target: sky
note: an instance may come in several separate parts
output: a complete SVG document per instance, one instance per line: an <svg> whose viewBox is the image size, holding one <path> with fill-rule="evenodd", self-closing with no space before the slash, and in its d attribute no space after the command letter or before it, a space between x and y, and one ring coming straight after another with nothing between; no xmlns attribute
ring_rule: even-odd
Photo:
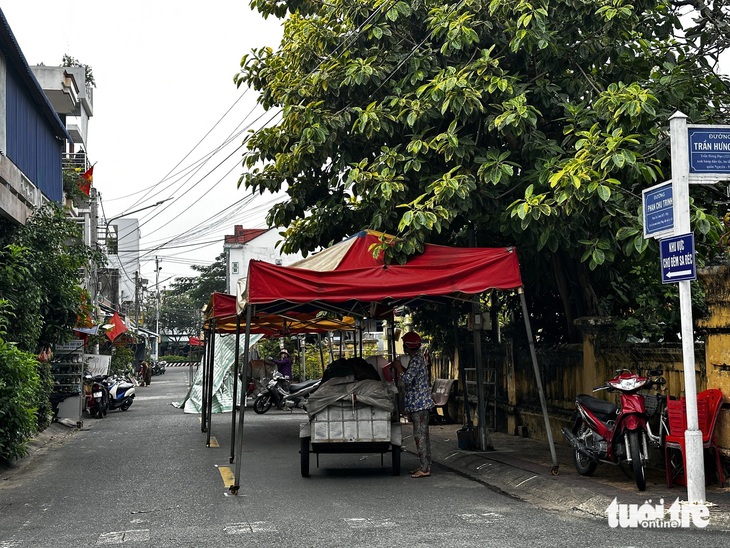
<svg viewBox="0 0 730 548"><path fill-rule="evenodd" d="M141 277L154 280L155 256L160 260L160 286L166 286L174 277L197 275L189 265L210 265L223 250L223 235L232 234L234 225L263 229L268 208L283 197L253 196L236 185L242 171L242 141L247 131L265 126L275 114L256 106L256 91L236 87L232 79L239 70L242 56L257 47L278 47L282 32L279 19L265 19L250 9L248 0L130 0L120 3L85 0L62 2L47 0L1 0L1 8L29 65L61 66L64 53L91 67L96 85L86 149L90 162L94 164L93 185L100 194L104 216L109 219L127 214L140 220ZM130 213L167 199L166 203L134 213Z"/></svg>

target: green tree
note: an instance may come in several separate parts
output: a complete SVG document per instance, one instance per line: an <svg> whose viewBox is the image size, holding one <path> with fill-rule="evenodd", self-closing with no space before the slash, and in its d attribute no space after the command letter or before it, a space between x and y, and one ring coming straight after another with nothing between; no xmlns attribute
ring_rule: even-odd
<svg viewBox="0 0 730 548"><path fill-rule="evenodd" d="M0 224L0 298L8 300L13 317L7 328L7 340L17 342L20 349L32 352L69 340L72 336L72 329L88 311L88 296L81 286L80 272L89 267L91 260L103 265L104 261L102 254L83 243L81 227L74 221L66 217L63 209L54 203L37 209L24 226L16 226L6 221Z"/></svg>
<svg viewBox="0 0 730 548"><path fill-rule="evenodd" d="M190 336L198 336L202 328L202 311L188 294L180 294L171 290L165 292L161 300L160 313L160 332L167 336L173 346L172 351L168 350L168 353L178 353L187 342Z"/></svg>
<svg viewBox="0 0 730 548"><path fill-rule="evenodd" d="M192 265L191 269L199 273L198 276L184 277L177 278L171 287L175 293L184 293L188 295L198 307L199 310L208 303L212 293L217 292L226 292L226 258L225 253L221 253L211 265L206 266L196 265Z"/></svg>
<svg viewBox="0 0 730 548"><path fill-rule="evenodd" d="M263 107L282 113L279 121L249 134L240 184L256 191L288 192L289 198L269 211L268 225L286 227L283 251L308 253L365 227L399 235L398 244L384 249L388 260L403 261L428 242L452 245L517 246L535 328L541 338L555 340L576 339L572 319L584 315L612 315L639 320L639 333L661 338L676 314L659 283L656 242L643 239L640 214L641 189L669 178L668 118L679 109L694 123L725 123L730 100L727 82L712 71L728 37L712 29L728 27L722 2L692 3L663 0L448 0L331 0L252 0L250 5L264 15L285 18L283 38L279 49L260 48L244 56L235 83L258 90ZM713 255L719 227L715 187L693 188L693 219L700 261ZM694 6L696 19L679 14Z"/></svg>
<svg viewBox="0 0 730 548"><path fill-rule="evenodd" d="M160 332L165 334L170 340L173 346L173 351L179 351L189 337L199 335L202 328L202 308L209 303L212 292L226 292L226 273L225 254L220 254L212 264L206 266L194 265L190 268L200 274L196 276L182 277L176 279L171 285L169 290L161 292L160 313ZM144 304L146 326L153 331L156 326L156 295L150 294Z"/></svg>

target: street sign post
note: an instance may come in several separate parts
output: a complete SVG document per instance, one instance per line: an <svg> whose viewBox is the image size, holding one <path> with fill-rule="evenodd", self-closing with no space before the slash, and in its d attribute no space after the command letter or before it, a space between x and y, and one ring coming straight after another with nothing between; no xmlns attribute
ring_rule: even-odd
<svg viewBox="0 0 730 548"><path fill-rule="evenodd" d="M643 190L642 194L644 229L644 238L652 237L657 238L673 233L674 227L674 214L672 181L665 181L665 182Z"/></svg>
<svg viewBox="0 0 730 548"><path fill-rule="evenodd" d="M694 237L694 233L689 233L660 240L660 253L661 263L662 283L676 283L682 281L687 281L696 280Z"/></svg>
<svg viewBox="0 0 730 548"><path fill-rule="evenodd" d="M686 451L685 470L688 502L692 503L705 502L705 482L702 435L698 420L696 379L695 375L694 336L690 280L695 279L687 271L694 271L694 241L685 240L691 234L689 188L689 183L710 184L730 178L730 126L706 126L688 125L686 115L678 111L670 119L671 163L673 202L675 226L673 233L683 235L669 240L665 251L668 255L662 258L662 282L666 276L672 281L678 281L681 323L681 334L683 354L687 428L684 434ZM690 247L692 251L690 257L686 252ZM665 258L668 265L665 272Z"/></svg>

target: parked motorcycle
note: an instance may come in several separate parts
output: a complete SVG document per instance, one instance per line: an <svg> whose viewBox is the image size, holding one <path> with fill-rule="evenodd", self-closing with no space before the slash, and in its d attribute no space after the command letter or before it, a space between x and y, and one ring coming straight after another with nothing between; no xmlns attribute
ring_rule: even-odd
<svg viewBox="0 0 730 548"><path fill-rule="evenodd" d="M321 379L313 380L309 380L299 383L289 384L287 378L278 372L274 372L266 387L265 391L259 394L254 402L253 409L258 414L264 414L274 405L280 406L287 409L299 408L306 409L306 405L308 396L317 389L321 382Z"/></svg>
<svg viewBox="0 0 730 548"><path fill-rule="evenodd" d="M152 370L152 375L154 376L158 375L165 374L166 370L166 362L164 361L156 361L153 363Z"/></svg>
<svg viewBox="0 0 730 548"><path fill-rule="evenodd" d="M107 388L103 382L106 376L100 375L95 376L87 375L85 377L86 385L90 385L89 392L87 396L86 407L88 413L93 417L102 419L106 415L109 405L109 394Z"/></svg>
<svg viewBox="0 0 730 548"><path fill-rule="evenodd" d="M109 377L105 381L105 386L107 387L109 394L109 404L108 408L111 410L118 409L125 411L131 406L135 397L135 388L133 384L125 379Z"/></svg>
<svg viewBox="0 0 730 548"><path fill-rule="evenodd" d="M651 371L648 377L643 377L624 369L615 371L615 377L592 391L607 390L611 392L620 391L620 407L610 402L584 394L577 395L576 400L577 409L572 428L562 427L562 434L574 449L574 464L579 474L587 476L592 474L600 463L620 464L625 461L631 464L634 480L639 490L643 492L646 488L645 466L648 460L649 441L647 434L647 416L645 398L639 391L666 384L661 372Z"/></svg>

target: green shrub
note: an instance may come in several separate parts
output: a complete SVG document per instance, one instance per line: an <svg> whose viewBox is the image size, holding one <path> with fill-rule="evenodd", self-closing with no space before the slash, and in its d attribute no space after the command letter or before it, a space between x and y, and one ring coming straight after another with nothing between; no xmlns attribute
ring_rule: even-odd
<svg viewBox="0 0 730 548"><path fill-rule="evenodd" d="M38 432L38 419L39 405L44 391L38 371L38 361L34 355L20 350L15 345L0 338L0 459L7 461L27 455L26 441L34 434ZM47 392L44 397L48 399Z"/></svg>
<svg viewBox="0 0 730 548"><path fill-rule="evenodd" d="M52 405L50 397L53 391L54 385L54 378L51 372L51 364L47 362L41 362L36 360L35 364L38 375L39 383L36 393L36 398L35 405L37 409L37 413L38 432L43 431L50 425L53 414Z"/></svg>
<svg viewBox="0 0 730 548"><path fill-rule="evenodd" d="M129 347L123 346L115 346L112 355L110 363L110 373L114 375L123 375L129 372L134 372L134 353Z"/></svg>

